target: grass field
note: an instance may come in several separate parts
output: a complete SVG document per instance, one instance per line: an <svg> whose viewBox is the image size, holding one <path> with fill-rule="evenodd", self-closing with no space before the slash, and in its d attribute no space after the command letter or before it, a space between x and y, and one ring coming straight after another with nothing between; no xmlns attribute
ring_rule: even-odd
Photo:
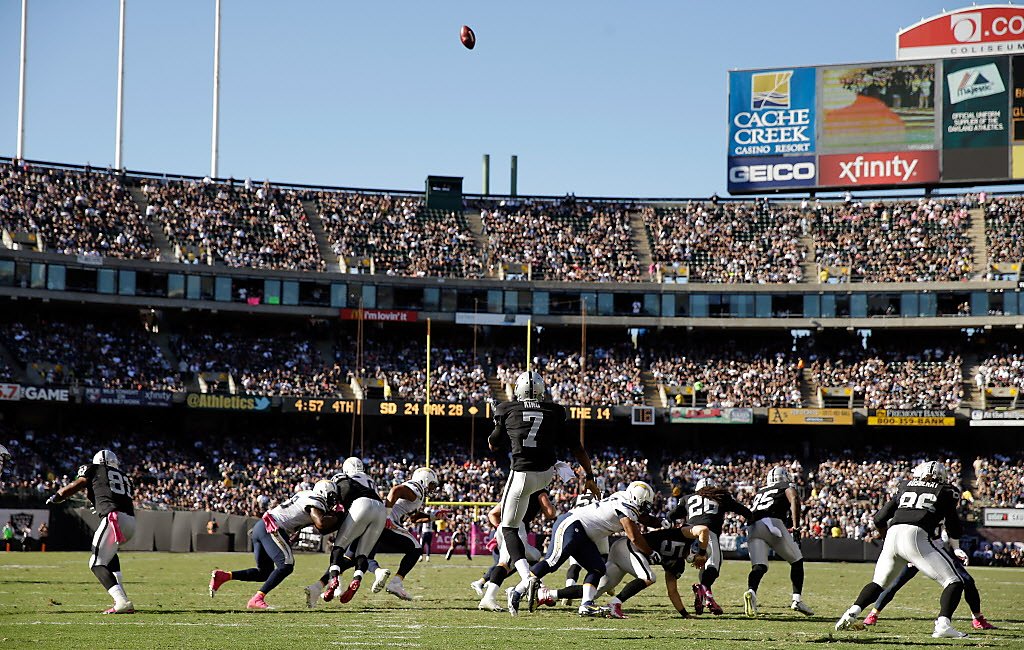
<svg viewBox="0 0 1024 650"><path fill-rule="evenodd" d="M627 603L628 620L578 618L574 609L556 608L512 618L507 614L477 611L475 596L468 586L486 568L485 559L445 561L436 555L431 563L420 563L406 582L416 602L404 603L384 593L371 594L368 582L349 605L331 603L311 612L304 607L303 586L314 581L327 565L326 555L299 555L295 573L266 599L277 609L271 612L246 612L244 606L258 584L229 582L212 601L206 591L211 568L238 569L249 567L251 556L241 554L122 553L126 588L139 613L132 616L101 616L97 612L109 606L109 598L87 568L85 553L0 553L0 648L93 648L304 647L508 648L608 647L610 642L625 648L788 648L805 643L829 643L839 647L954 645L969 647L1024 648L1024 570L974 568L987 617L1001 629L985 632L971 631L966 603L958 608L956 623L972 637L957 641L930 638L940 587L922 576L905 587L883 615L879 625L861 632L834 633L832 626L871 575L871 564L809 564L804 598L818 613L809 619L789 609L788 566L774 562L760 589L761 615L757 620L744 617L740 600L749 564L728 561L715 590L726 615L683 620L670 607L661 581ZM385 566L394 566L397 558L383 557ZM690 585L693 576L684 576L682 584Z"/></svg>

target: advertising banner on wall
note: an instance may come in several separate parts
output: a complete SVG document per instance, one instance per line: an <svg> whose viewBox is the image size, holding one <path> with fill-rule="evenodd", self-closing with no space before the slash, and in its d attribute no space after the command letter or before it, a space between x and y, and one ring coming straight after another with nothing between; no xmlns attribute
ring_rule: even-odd
<svg viewBox="0 0 1024 650"><path fill-rule="evenodd" d="M935 114L936 68L934 63L913 64L880 64L821 68L821 99L822 107L819 149L826 154L848 151L897 151L931 149L936 148Z"/></svg>
<svg viewBox="0 0 1024 650"><path fill-rule="evenodd" d="M987 527L1003 527L1024 528L1024 509L1012 508L983 508L983 525Z"/></svg>
<svg viewBox="0 0 1024 650"><path fill-rule="evenodd" d="M729 73L729 120L730 156L770 156L813 153L815 133L815 70L811 68L792 68L764 71L734 71Z"/></svg>
<svg viewBox="0 0 1024 650"><path fill-rule="evenodd" d="M1008 178L1009 174L1009 154L1008 149L1010 100L1008 91L1010 87L1009 60L1005 57L995 58L980 57L968 59L946 61L943 65L944 84L943 101L943 161L942 180L962 180Z"/></svg>
<svg viewBox="0 0 1024 650"><path fill-rule="evenodd" d="M1000 6L975 6L930 17L912 26L899 31L897 35L897 58L901 60L913 59L967 57L1024 52L1024 7L1004 5Z"/></svg>
<svg viewBox="0 0 1024 650"><path fill-rule="evenodd" d="M759 191L786 188L800 188L813 187L816 183L817 174L814 156L780 156L776 157L728 157L728 188L730 192Z"/></svg>
<svg viewBox="0 0 1024 650"><path fill-rule="evenodd" d="M170 407L173 401L173 393L164 391L140 391L121 389L111 389L85 388L84 397L86 403L92 404L126 406L145 406Z"/></svg>
<svg viewBox="0 0 1024 650"><path fill-rule="evenodd" d="M940 177L939 168L939 153L935 151L907 151L858 154L857 153L826 155L819 156L819 185L841 187L849 187L907 185L938 182Z"/></svg>
<svg viewBox="0 0 1024 650"><path fill-rule="evenodd" d="M868 414L868 424L874 426L945 426L950 427L955 425L955 413L941 410L915 409L900 410L896 409L871 409Z"/></svg>
<svg viewBox="0 0 1024 650"><path fill-rule="evenodd" d="M776 425L853 425L853 411L848 409L812 409L790 408L769 408L768 413L768 423Z"/></svg>
<svg viewBox="0 0 1024 650"><path fill-rule="evenodd" d="M753 424L753 410L749 408L701 408L671 407L669 411L669 419L670 423L693 424Z"/></svg>

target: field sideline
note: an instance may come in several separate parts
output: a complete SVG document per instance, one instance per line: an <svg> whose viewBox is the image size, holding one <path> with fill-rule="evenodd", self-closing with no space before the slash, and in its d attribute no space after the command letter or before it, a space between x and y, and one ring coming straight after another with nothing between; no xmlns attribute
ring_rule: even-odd
<svg viewBox="0 0 1024 650"><path fill-rule="evenodd" d="M727 561L715 591L727 614L682 621L668 603L660 570L658 583L627 603L628 620L582 619L566 608L546 609L514 619L504 613L479 612L468 583L480 576L488 560L445 559L436 555L430 563L419 563L406 584L416 603L405 603L383 593L371 594L368 582L351 603L322 605L315 612L305 609L302 588L316 579L326 566L327 555L298 555L295 573L267 598L276 612L246 612L244 606L258 584L229 582L212 601L206 591L211 568L238 569L250 566L251 556L243 554L122 553L127 592L140 612L133 616L101 616L97 612L109 606L109 599L86 566L86 553L0 553L0 648L187 647L384 647L419 648L606 647L610 640L625 648L788 648L809 642L845 647L872 645L956 645L976 647L1024 648L1024 570L975 567L986 615L1000 630L973 632L967 606L962 602L954 624L972 637L963 641L934 640L930 636L940 588L921 576L902 590L875 629L835 634L831 627L871 575L872 564L808 564L805 599L818 613L809 619L789 610L788 566L774 561L760 589L761 615L756 621L743 616L740 601L749 564ZM383 557L385 566L395 566L398 557ZM679 584L688 586L693 580L689 574Z"/></svg>

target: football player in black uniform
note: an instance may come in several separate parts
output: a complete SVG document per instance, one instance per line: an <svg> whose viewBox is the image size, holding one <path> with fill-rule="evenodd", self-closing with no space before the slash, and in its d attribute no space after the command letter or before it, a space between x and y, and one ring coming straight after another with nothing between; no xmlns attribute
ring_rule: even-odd
<svg viewBox="0 0 1024 650"><path fill-rule="evenodd" d="M452 534L450 546L446 554L446 561L449 561L457 548L461 547L465 553L468 559L472 560L472 556L470 543L464 527L460 525L456 529Z"/></svg>
<svg viewBox="0 0 1024 650"><path fill-rule="evenodd" d="M960 638L968 636L952 627L951 619L964 591L963 580L954 560L940 548L933 536L940 524L945 524L950 546L957 551L962 528L956 510L958 495L948 482L948 471L942 463L931 461L915 466L911 480L902 482L895 497L885 504L874 517L874 524L885 541L875 568L873 580L865 586L854 604L844 614L835 625L836 630L863 626L857 619L864 607L876 600L909 561L923 573L943 586L940 602L940 612L935 624L932 636L936 638Z"/></svg>
<svg viewBox="0 0 1024 650"><path fill-rule="evenodd" d="M101 520L93 538L89 567L114 600L114 605L102 613L109 614L130 614L135 612L132 602L127 597L124 590L121 569L117 553L119 546L132 538L135 531L135 523L133 497L133 486L129 478L122 472L118 458L111 450L101 450L93 458L91 464L81 466L75 481L61 488L47 500L47 504L57 503L82 490L86 490L88 499Z"/></svg>
<svg viewBox="0 0 1024 650"><path fill-rule="evenodd" d="M748 548L752 568L748 578L748 589L744 594L744 609L747 616L757 616L757 590L764 575L768 570L768 548L772 549L791 565L792 598L791 609L808 616L813 615L813 611L802 599L802 590L804 579L804 564L801 550L793 535L798 535L801 519L801 503L789 470L781 466L776 466L769 471L765 486L757 491L751 509L751 522L748 528Z"/></svg>
<svg viewBox="0 0 1024 650"><path fill-rule="evenodd" d="M720 615L724 612L713 597L712 586L719 575L722 564L722 556L719 538L722 532L725 516L729 511L740 515L749 523L752 518L752 513L747 507L737 501L726 488L719 487L713 479L705 477L698 480L693 494L687 496L668 516L669 520L685 519L688 524L706 526L710 532L710 540L708 548L708 557L699 574L699 582L692 585L694 596L694 609L696 614L701 614L706 606L714 615Z"/></svg>
<svg viewBox="0 0 1024 650"><path fill-rule="evenodd" d="M6 462L10 460L12 456L8 450L4 445L0 444L0 473L1 475L3 470Z"/></svg>
<svg viewBox="0 0 1024 650"><path fill-rule="evenodd" d="M512 564L521 577L521 583L515 588L518 593L525 593L530 583L530 567L519 532L531 495L549 486L554 476L557 449L568 447L584 470L586 489L598 494L590 459L579 440L566 428L567 413L564 407L549 401L542 401L545 393L545 383L537 372L527 371L518 376L514 388L515 401L501 403L494 410L495 427L488 439L490 450L497 451L505 438L510 440L512 461L508 479L501 498L502 511L501 534Z"/></svg>

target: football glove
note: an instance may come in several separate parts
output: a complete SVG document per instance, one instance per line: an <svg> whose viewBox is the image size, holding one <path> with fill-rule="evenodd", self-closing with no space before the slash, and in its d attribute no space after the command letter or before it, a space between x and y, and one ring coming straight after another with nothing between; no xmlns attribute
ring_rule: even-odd
<svg viewBox="0 0 1024 650"><path fill-rule="evenodd" d="M649 560L651 564L658 565L662 565L662 558L660 554L656 551L652 551L651 555L649 556Z"/></svg>
<svg viewBox="0 0 1024 650"><path fill-rule="evenodd" d="M969 562L969 558L965 551L961 549L957 548L953 552L957 559L962 562L963 566L968 566Z"/></svg>
<svg viewBox="0 0 1024 650"><path fill-rule="evenodd" d="M56 504L61 502L65 499L58 494L53 494L46 500L45 505L49 505Z"/></svg>

